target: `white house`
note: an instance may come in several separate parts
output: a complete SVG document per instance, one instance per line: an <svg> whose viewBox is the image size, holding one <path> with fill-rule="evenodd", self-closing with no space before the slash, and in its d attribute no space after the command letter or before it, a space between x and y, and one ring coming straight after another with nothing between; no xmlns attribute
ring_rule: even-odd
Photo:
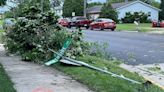
<svg viewBox="0 0 164 92"><path fill-rule="evenodd" d="M149 15L149 19L154 20L158 20L159 16L159 11L161 10L157 8L141 1L140 0L136 0L136 1L127 2L119 3L114 3L113 2L112 7L117 10L118 14L118 19L124 18L126 13L129 12L133 13L136 12L143 12ZM101 11L102 5L98 6L95 6L87 9L87 13L89 14L91 18L95 19L98 18Z"/></svg>

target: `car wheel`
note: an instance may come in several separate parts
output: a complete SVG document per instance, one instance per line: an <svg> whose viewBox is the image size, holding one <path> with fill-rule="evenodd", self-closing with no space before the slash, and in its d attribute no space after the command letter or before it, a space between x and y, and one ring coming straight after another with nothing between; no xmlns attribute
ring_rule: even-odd
<svg viewBox="0 0 164 92"><path fill-rule="evenodd" d="M69 28L71 28L71 25L66 26Z"/></svg>
<svg viewBox="0 0 164 92"><path fill-rule="evenodd" d="M105 30L103 29L105 28L100 28L101 31Z"/></svg>
<svg viewBox="0 0 164 92"><path fill-rule="evenodd" d="M75 27L79 29L82 27L78 25Z"/></svg>
<svg viewBox="0 0 164 92"><path fill-rule="evenodd" d="M93 30L93 27L88 28L91 30Z"/></svg>
<svg viewBox="0 0 164 92"><path fill-rule="evenodd" d="M115 29L111 29L111 31L115 31Z"/></svg>
<svg viewBox="0 0 164 92"><path fill-rule="evenodd" d="M86 26L86 29L89 29L89 26Z"/></svg>

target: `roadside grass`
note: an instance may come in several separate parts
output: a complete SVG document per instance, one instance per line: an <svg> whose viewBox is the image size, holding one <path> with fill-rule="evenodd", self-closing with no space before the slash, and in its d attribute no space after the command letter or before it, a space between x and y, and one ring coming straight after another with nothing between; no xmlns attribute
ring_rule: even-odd
<svg viewBox="0 0 164 92"><path fill-rule="evenodd" d="M150 31L161 30L161 28L152 28L152 27L151 23L142 23L138 26L140 27L138 29L137 26L133 23L125 23L123 24L117 24L117 26L116 30L121 31L135 31L139 30L139 32L146 32Z"/></svg>
<svg viewBox="0 0 164 92"><path fill-rule="evenodd" d="M10 80L10 79L5 72L5 70L4 70L2 65L0 63L0 92L16 92L16 91L13 86L13 84Z"/></svg>
<svg viewBox="0 0 164 92"><path fill-rule="evenodd" d="M163 90L153 85L148 86L148 88L147 88L142 85L134 84L122 79L115 78L109 75L98 72L87 68L74 66L70 66L58 63L52 66L53 67L69 75L73 78L82 83L86 85L88 85L89 88L96 91L97 92L164 92ZM85 56L83 57L79 57L78 60L80 60L95 66L99 67L103 69L106 69L117 74L121 74L127 77L131 78L135 80L137 80L143 83L145 80L137 74L128 72L127 70L121 68L117 65L112 63L112 62L99 58L92 56Z"/></svg>
<svg viewBox="0 0 164 92"><path fill-rule="evenodd" d="M0 43L2 43L2 41L3 31L0 30Z"/></svg>
<svg viewBox="0 0 164 92"><path fill-rule="evenodd" d="M0 19L0 25L2 25L3 24L3 20Z"/></svg>
<svg viewBox="0 0 164 92"><path fill-rule="evenodd" d="M0 28L0 44L2 41L2 35L4 31L4 30ZM0 20L0 26L4 23L2 22L4 21Z"/></svg>

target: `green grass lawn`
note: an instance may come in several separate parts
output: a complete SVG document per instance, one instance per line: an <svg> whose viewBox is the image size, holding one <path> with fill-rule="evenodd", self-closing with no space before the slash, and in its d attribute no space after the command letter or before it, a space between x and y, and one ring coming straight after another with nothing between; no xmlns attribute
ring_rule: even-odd
<svg viewBox="0 0 164 92"><path fill-rule="evenodd" d="M82 67L70 66L63 65L58 63L58 64L53 65L53 67L69 75L80 82L86 85L88 85L89 88L94 90L97 92L164 92L164 90L161 89L153 85L150 85L147 90L143 85L134 84L129 82L125 80L120 79L112 77L109 75L98 72L87 68ZM86 57L81 57L78 59L86 62L95 66L97 66L101 68L105 68L109 70L110 71L114 72L118 74L122 74L125 76L141 82L145 82L143 78L139 77L139 75L137 74L131 73L127 71L126 70L119 67L115 64L109 61L103 60L99 58L91 56L84 56Z"/></svg>
<svg viewBox="0 0 164 92"><path fill-rule="evenodd" d="M124 31L137 31L137 26L133 23L129 24L123 23L125 24L117 24L117 26L116 30L122 31L126 30ZM139 28L141 32L152 31L153 30L152 27L151 23L141 23L139 27Z"/></svg>
<svg viewBox="0 0 164 92"><path fill-rule="evenodd" d="M3 31L0 31L0 43L2 43L2 41Z"/></svg>
<svg viewBox="0 0 164 92"><path fill-rule="evenodd" d="M0 29L0 44L2 41L2 33L5 31L2 29ZM0 20L0 26L4 23L2 22L4 21Z"/></svg>
<svg viewBox="0 0 164 92"><path fill-rule="evenodd" d="M13 84L10 80L10 79L5 72L5 70L4 70L2 65L0 63L0 92L15 92L17 91L13 88Z"/></svg>
<svg viewBox="0 0 164 92"><path fill-rule="evenodd" d="M0 26L4 23L2 22L4 21L0 20ZM0 29L0 32L4 32L4 30L2 29Z"/></svg>
<svg viewBox="0 0 164 92"><path fill-rule="evenodd" d="M0 25L2 25L3 24L3 20L0 19Z"/></svg>

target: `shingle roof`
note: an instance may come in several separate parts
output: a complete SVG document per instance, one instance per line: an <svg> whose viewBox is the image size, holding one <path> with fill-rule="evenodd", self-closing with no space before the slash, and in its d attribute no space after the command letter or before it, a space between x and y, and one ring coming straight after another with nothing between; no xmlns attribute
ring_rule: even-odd
<svg viewBox="0 0 164 92"><path fill-rule="evenodd" d="M100 6L94 6L87 9L87 13L97 13L101 12L102 7L104 6L102 5L98 5Z"/></svg>
<svg viewBox="0 0 164 92"><path fill-rule="evenodd" d="M135 1L130 1L128 2L116 3L111 4L114 9L119 8L120 7L131 3Z"/></svg>
<svg viewBox="0 0 164 92"><path fill-rule="evenodd" d="M87 13L100 13L103 6L103 5L95 6L87 9ZM113 4L111 4L113 8L116 9L120 8L122 7L130 4L134 2L137 2L137 1L130 1L131 2L113 3ZM158 9L150 5L149 6L151 6L153 8ZM143 4L144 2L141 1L138 1L138 2L142 2ZM148 4L147 4L148 5Z"/></svg>
<svg viewBox="0 0 164 92"><path fill-rule="evenodd" d="M102 10L103 5L97 5L99 6L94 6L87 9L87 13L97 13L101 12L101 8ZM131 1L129 2L115 3L111 4L114 9L116 9L120 7L128 4L133 2L135 1Z"/></svg>

